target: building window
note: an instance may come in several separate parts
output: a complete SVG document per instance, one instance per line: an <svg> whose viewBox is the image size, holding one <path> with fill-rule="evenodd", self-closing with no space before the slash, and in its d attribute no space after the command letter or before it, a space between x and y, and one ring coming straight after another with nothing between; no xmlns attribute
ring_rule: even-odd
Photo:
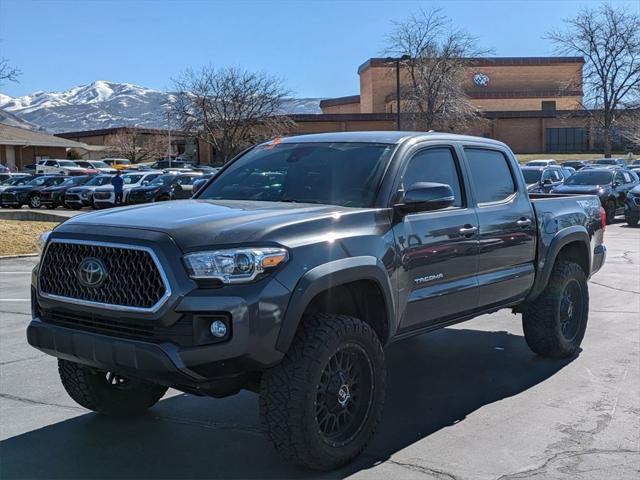
<svg viewBox="0 0 640 480"><path fill-rule="evenodd" d="M588 147L587 129L583 128L547 128L545 131L545 140L546 152L577 152L586 151Z"/></svg>
<svg viewBox="0 0 640 480"><path fill-rule="evenodd" d="M543 112L555 112L556 110L556 101L542 101L541 103Z"/></svg>

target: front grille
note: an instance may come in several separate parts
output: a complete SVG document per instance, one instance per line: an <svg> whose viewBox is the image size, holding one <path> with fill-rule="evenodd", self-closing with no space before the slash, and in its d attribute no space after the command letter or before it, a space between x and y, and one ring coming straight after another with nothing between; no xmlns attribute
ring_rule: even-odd
<svg viewBox="0 0 640 480"><path fill-rule="evenodd" d="M109 199L111 196L112 195L108 192L97 192L94 194L94 198L97 199Z"/></svg>
<svg viewBox="0 0 640 480"><path fill-rule="evenodd" d="M130 192L127 199L129 203L142 203L146 201L146 197L144 193L138 192Z"/></svg>
<svg viewBox="0 0 640 480"><path fill-rule="evenodd" d="M39 281L40 293L114 306L138 309L150 309L158 304L168 292L167 286L152 256L147 250L114 246L77 243L70 243L53 241L48 246L40 268ZM82 261L88 258L101 260L105 268L104 279L95 287L83 285L79 278L79 268Z"/></svg>
<svg viewBox="0 0 640 480"><path fill-rule="evenodd" d="M3 193L1 197L2 201L12 202L15 201L15 194L11 193Z"/></svg>
<svg viewBox="0 0 640 480"><path fill-rule="evenodd" d="M174 324L168 327L120 319L116 320L88 314L79 315L74 313L56 311L42 313L41 320L48 323L72 329L122 338L152 342L170 341L181 346L193 346L193 319L189 316L183 316Z"/></svg>
<svg viewBox="0 0 640 480"><path fill-rule="evenodd" d="M79 201L80 199L80 195L78 194L66 194L66 200L75 201Z"/></svg>
<svg viewBox="0 0 640 480"><path fill-rule="evenodd" d="M635 197L634 200L635 204L639 206L640 206L640 197Z"/></svg>

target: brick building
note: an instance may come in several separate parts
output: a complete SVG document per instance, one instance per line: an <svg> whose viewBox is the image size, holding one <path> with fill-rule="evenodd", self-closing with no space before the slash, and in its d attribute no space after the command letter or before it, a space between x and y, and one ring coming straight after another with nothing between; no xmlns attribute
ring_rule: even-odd
<svg viewBox="0 0 640 480"><path fill-rule="evenodd" d="M583 57L510 57L506 58L470 58L463 81L465 91L471 101L482 113L486 120L463 132L497 139L506 142L518 153L567 152L594 150L597 137L587 112L581 109L583 96L582 77L584 62ZM337 130L372 130L395 129L396 96L395 62L380 58L371 58L357 68L360 79L360 94L323 100L320 105L323 115L293 115L301 133ZM407 71L401 71L401 86L408 81Z"/></svg>

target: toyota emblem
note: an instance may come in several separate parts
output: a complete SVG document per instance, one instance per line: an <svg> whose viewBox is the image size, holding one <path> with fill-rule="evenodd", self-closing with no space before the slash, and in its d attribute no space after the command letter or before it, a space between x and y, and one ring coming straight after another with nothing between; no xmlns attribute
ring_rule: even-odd
<svg viewBox="0 0 640 480"><path fill-rule="evenodd" d="M77 270L77 278L82 285L86 287L98 287L107 278L107 272L103 262L99 259L90 257L82 260Z"/></svg>

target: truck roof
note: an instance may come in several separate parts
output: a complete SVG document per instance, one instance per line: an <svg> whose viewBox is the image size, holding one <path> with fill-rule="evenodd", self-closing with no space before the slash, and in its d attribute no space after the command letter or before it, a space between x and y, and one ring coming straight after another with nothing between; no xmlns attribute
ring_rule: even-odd
<svg viewBox="0 0 640 480"><path fill-rule="evenodd" d="M314 134L309 134L286 137L280 139L281 143L343 142L348 143L375 143L398 144L411 139L454 141L471 141L476 142L480 141L484 143L500 146L506 145L501 142L487 138L439 132L394 131L354 131L352 132L334 132Z"/></svg>

